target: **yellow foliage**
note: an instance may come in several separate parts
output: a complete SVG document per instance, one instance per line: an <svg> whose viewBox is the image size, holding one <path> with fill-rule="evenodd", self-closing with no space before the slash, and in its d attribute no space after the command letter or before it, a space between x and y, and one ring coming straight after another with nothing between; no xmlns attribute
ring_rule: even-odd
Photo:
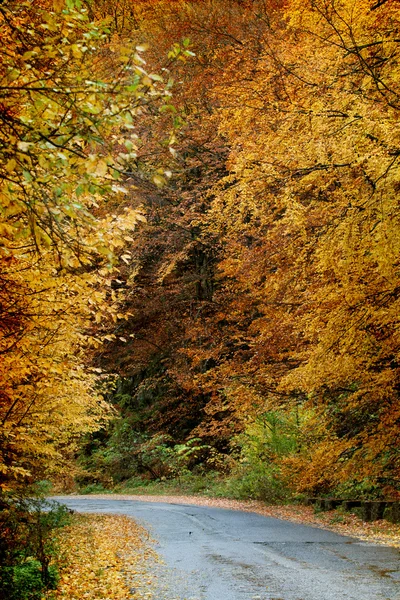
<svg viewBox="0 0 400 600"><path fill-rule="evenodd" d="M228 312L257 310L258 316L249 328L252 359L246 363L225 361L226 374L231 369L231 383L239 376L249 379L253 388L265 391L265 407L290 406L300 398L309 397L327 426L322 440L310 446L311 456L297 466L299 486L304 490L337 484L353 473L355 480L369 477L374 481L385 471L388 482L397 480L400 464L383 432L383 420L395 438L397 413L393 398L398 396L399 354L399 228L398 193L400 177L399 162L399 46L395 38L399 20L398 6L390 0L372 9L370 1L357 2L353 0L304 2L290 0L285 7L286 24L274 17L258 48L250 39L224 72L222 84L213 91L219 103L220 130L230 143L229 175L212 190L214 199L209 216L209 230L224 238L225 258L219 265L221 275L234 283L239 298L232 300ZM217 379L230 391L229 377L221 379L222 366L218 367ZM243 396L234 403L240 413Z"/></svg>
<svg viewBox="0 0 400 600"><path fill-rule="evenodd" d="M149 545L147 532L128 518L123 516L109 516L91 515L74 517L72 525L63 530L60 541L62 561L59 585L53 596L58 600L81 600L85 598L93 600L123 600L149 597L152 578L148 572L150 559L156 559L155 555ZM137 590L132 591L132 583Z"/></svg>
<svg viewBox="0 0 400 600"><path fill-rule="evenodd" d="M0 486L7 487L27 477L42 476L65 470L80 436L100 427L110 415L110 409L101 397L97 373L86 365L89 347L102 341L90 331L93 322L116 318L120 311L118 294L109 288L119 261L129 262L131 257L126 247L136 223L144 219L140 209L126 206L129 190L120 183L127 164L136 157L134 121L144 98L170 98L161 77L147 77L140 48L125 42L120 57L107 45L105 25L89 21L87 10L74 8L74 3L62 3L65 9L54 12L52 2L9 2L0 7L0 32L4 47L0 52L0 71L3 83L0 92L0 463L1 472ZM116 155L115 145L126 150Z"/></svg>

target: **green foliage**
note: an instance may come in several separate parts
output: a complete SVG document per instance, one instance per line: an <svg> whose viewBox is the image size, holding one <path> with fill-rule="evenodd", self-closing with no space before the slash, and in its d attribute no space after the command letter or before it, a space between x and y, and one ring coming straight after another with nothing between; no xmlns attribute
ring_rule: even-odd
<svg viewBox="0 0 400 600"><path fill-rule="evenodd" d="M272 502L282 502L290 496L291 490L281 468L282 459L298 452L303 442L300 438L300 423L307 418L307 414L297 411L287 416L276 411L261 415L248 425L244 433L235 437L232 443L233 454L230 460L197 436L177 445L169 434L158 434L148 437L134 429L127 419L118 419L114 422L111 436L88 455L82 463L86 468L86 474L79 480L81 493L103 492L108 477L118 484L116 489L126 491L134 489L136 493L190 493L240 499L251 498Z"/></svg>
<svg viewBox="0 0 400 600"><path fill-rule="evenodd" d="M161 434L153 437L143 444L140 449L140 464L151 474L152 478L158 479L159 478L178 477L188 473L190 465L194 462L201 452L210 446L201 443L200 438L193 438L184 443L172 445L173 441L170 436Z"/></svg>
<svg viewBox="0 0 400 600"><path fill-rule="evenodd" d="M138 458L140 446L146 439L143 434L135 430L129 419L117 418L110 423L108 429L93 435L89 437L79 456L79 463L81 471L76 480L82 492L93 493L99 486L103 489L130 478L141 470Z"/></svg>
<svg viewBox="0 0 400 600"><path fill-rule="evenodd" d="M350 499L354 498L366 500L372 500L382 498L382 487L378 484L367 477L360 481L350 478L346 481L340 484L334 489L333 494L336 497L346 499Z"/></svg>
<svg viewBox="0 0 400 600"><path fill-rule="evenodd" d="M288 499L290 495L290 491L287 485L282 479L279 467L275 465L256 464L252 466L240 467L235 470L232 476L226 482L226 493L223 495L237 499L253 499L262 500L269 503L275 503L282 502Z"/></svg>
<svg viewBox="0 0 400 600"><path fill-rule="evenodd" d="M149 434L146 430L146 426L153 412L158 409L159 397L165 392L163 382L157 377L154 384L142 385L143 373L134 378L117 378L108 394L108 401L118 406L121 416L111 421L105 429L89 436L79 456L81 472L76 478L81 491L95 489L99 485L106 489L138 476L150 480L156 480L166 478L180 477L204 461L208 462L207 469L218 469L216 451L198 437L189 438L174 436L166 432ZM160 366L156 360L146 374L159 374Z"/></svg>
<svg viewBox="0 0 400 600"><path fill-rule="evenodd" d="M9 600L39 600L46 589L55 589L58 579L58 570L55 562L57 555L58 547L56 531L69 523L69 513L66 507L56 502L45 500L42 494L46 487L40 485L29 489L26 493L32 495L3 494L0 498L0 579L1 598Z"/></svg>
<svg viewBox="0 0 400 600"><path fill-rule="evenodd" d="M208 449L208 445L202 444L200 438L194 438L180 444L173 444L173 438L166 434L158 434L149 438L130 428L126 420L118 420L115 425L115 430L106 445L102 446L89 455L82 463L86 470L82 476L78 478L82 492L91 493L99 486L103 489L103 485L109 484L113 481L122 481L138 475L153 480L164 479L183 476L195 465L201 453Z"/></svg>
<svg viewBox="0 0 400 600"><path fill-rule="evenodd" d="M219 472L215 471L202 472L199 474L189 471L179 477L160 480L153 480L149 481L137 476L130 479L116 486L114 492L141 494L163 495L167 494L184 495L195 495L215 497L231 497L226 482Z"/></svg>
<svg viewBox="0 0 400 600"><path fill-rule="evenodd" d="M277 502L286 499L290 494L290 487L285 477L282 473L281 464L283 458L296 452L300 445L299 436L299 417L298 413L287 416L279 412L270 412L256 418L253 422L248 425L244 433L236 437L233 443L238 453L238 461L227 483L229 494L237 498L248 498L259 499L270 502Z"/></svg>
<svg viewBox="0 0 400 600"><path fill-rule="evenodd" d="M156 435L140 445L140 462L151 481L146 481L138 473L128 480L117 486L117 491L155 494L174 493L198 494L208 496L242 499L254 498L273 503L286 501L291 495L292 491L285 476L282 472L281 465L283 459L299 451L303 443L300 437L300 424L307 418L307 414L297 411L287 416L280 412L266 413L249 423L244 433L235 437L232 444L234 453L229 459L218 453L215 449L203 443L200 438L193 438L185 443L172 445L171 437L164 435Z"/></svg>
<svg viewBox="0 0 400 600"><path fill-rule="evenodd" d="M87 485L83 485L80 489L80 493L83 494L101 494L110 493L110 490L104 488L102 484L100 483L91 483Z"/></svg>
<svg viewBox="0 0 400 600"><path fill-rule="evenodd" d="M2 567L0 570L0 577L2 588L0 597L9 600L42 600L45 589L56 589L59 578L57 566L53 565L49 566L48 571L48 578L45 586L42 575L41 564L38 560L28 560L25 563L9 567Z"/></svg>
<svg viewBox="0 0 400 600"><path fill-rule="evenodd" d="M241 450L241 458L242 462L251 464L260 460L266 461L289 454L295 451L298 445L298 415L293 414L288 417L281 412L273 411L259 416L251 423L246 427L245 432L236 438L236 442L239 446Z"/></svg>

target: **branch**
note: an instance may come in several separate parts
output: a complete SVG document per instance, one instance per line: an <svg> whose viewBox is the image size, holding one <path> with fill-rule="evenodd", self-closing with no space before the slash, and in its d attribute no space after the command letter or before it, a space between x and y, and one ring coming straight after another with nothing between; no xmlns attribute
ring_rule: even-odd
<svg viewBox="0 0 400 600"><path fill-rule="evenodd" d="M377 10L375 9L379 8L385 4L388 0L378 0L371 8L371 10Z"/></svg>

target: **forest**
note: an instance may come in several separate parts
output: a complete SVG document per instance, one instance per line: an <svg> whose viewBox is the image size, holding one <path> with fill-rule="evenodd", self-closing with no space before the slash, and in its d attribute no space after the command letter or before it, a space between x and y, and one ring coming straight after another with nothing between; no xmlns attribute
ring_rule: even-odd
<svg viewBox="0 0 400 600"><path fill-rule="evenodd" d="M273 502L314 495L372 499L400 497L400 221L399 200L400 184L400 12L397 0L28 0L0 2L0 264L0 499L37 481L52 480L61 489L110 489L167 480L196 480L199 490L222 481L232 496Z"/></svg>

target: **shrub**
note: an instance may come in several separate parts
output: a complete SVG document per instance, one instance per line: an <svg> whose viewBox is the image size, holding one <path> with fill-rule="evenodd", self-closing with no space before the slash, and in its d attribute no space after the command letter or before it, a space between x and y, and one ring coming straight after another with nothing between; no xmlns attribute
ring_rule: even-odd
<svg viewBox="0 0 400 600"><path fill-rule="evenodd" d="M53 589L57 585L58 571L55 562L58 547L57 543L56 530L69 522L69 513L66 507L56 502L44 500L42 489L36 487L28 489L26 495L2 494L0 500L0 598L7 600L33 600L40 599L46 589Z"/></svg>
<svg viewBox="0 0 400 600"><path fill-rule="evenodd" d="M299 430L298 415L288 415L278 412L269 412L256 418L253 422L249 424L244 433L236 437L233 444L238 458L228 483L229 495L239 499L248 498L258 499L272 503L285 500L291 493L288 483L282 472L281 465L285 458L297 452L299 445Z"/></svg>
<svg viewBox="0 0 400 600"><path fill-rule="evenodd" d="M42 576L42 566L40 562L36 560L28 560L24 563L9 567L5 566L0 568L0 576L1 586L0 597L9 600L41 600L46 589L56 589L59 579L57 566L53 565L49 566L47 583L45 586Z"/></svg>

